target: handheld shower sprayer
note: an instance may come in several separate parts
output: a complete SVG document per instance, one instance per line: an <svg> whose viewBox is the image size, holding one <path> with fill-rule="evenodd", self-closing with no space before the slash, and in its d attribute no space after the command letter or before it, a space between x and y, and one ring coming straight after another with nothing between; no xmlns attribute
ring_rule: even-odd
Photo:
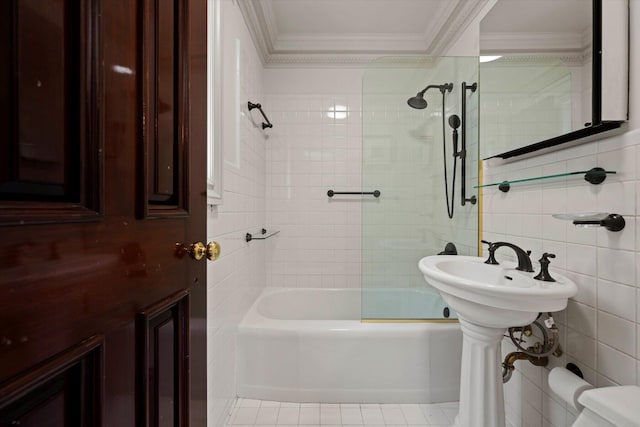
<svg viewBox="0 0 640 427"><path fill-rule="evenodd" d="M453 133L452 137L453 141L453 156L454 158L459 156L462 157L463 153L458 151L458 128L460 127L461 121L458 115L452 113L448 120L449 126L453 129Z"/></svg>

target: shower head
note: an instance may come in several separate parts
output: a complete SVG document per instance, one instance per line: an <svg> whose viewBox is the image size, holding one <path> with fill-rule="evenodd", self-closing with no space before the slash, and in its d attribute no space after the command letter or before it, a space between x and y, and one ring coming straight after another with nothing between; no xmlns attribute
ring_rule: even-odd
<svg viewBox="0 0 640 427"><path fill-rule="evenodd" d="M408 99L407 104L411 107L415 109L425 109L428 105L425 99L424 100L424 95L426 91L432 88L436 88L440 90L443 95L446 91L451 92L453 88L453 83L446 83L442 85L429 85L421 91L417 93L417 95L413 97Z"/></svg>
<svg viewBox="0 0 640 427"><path fill-rule="evenodd" d="M409 98L407 102L409 106L415 109L425 109L428 105L426 100L424 98L424 92L419 92L415 97Z"/></svg>

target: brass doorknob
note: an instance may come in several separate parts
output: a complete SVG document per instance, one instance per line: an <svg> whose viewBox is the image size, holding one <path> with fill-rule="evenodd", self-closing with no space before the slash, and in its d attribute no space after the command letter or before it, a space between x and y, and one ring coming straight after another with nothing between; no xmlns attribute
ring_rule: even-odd
<svg viewBox="0 0 640 427"><path fill-rule="evenodd" d="M203 243L198 241L198 242L193 243L187 247L188 246L183 246L183 250L188 253L191 258L198 261L202 259L206 254L206 248Z"/></svg>
<svg viewBox="0 0 640 427"><path fill-rule="evenodd" d="M213 241L214 242L209 242L206 247L206 253L207 259L211 261L216 261L214 260L218 259L221 253L221 248L219 244L217 242Z"/></svg>
<svg viewBox="0 0 640 427"><path fill-rule="evenodd" d="M206 256L207 259L213 261L220 257L221 249L220 245L216 242L209 242L206 246L201 242L199 241L187 246L181 243L176 243L176 255L181 258L186 252L193 259L197 261L202 260Z"/></svg>

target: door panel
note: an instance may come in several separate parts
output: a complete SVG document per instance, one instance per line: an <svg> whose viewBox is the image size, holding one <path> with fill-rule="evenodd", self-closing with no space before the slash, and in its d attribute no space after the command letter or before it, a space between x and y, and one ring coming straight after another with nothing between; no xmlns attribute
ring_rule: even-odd
<svg viewBox="0 0 640 427"><path fill-rule="evenodd" d="M3 390L4 394L0 398L0 426L30 426L34 427L100 425L100 404L102 381L103 338L99 336L87 340L61 354L53 360L4 385Z"/></svg>
<svg viewBox="0 0 640 427"><path fill-rule="evenodd" d="M0 201L0 223L12 223L90 220L98 217L99 203L96 190L99 184L98 162L99 150L96 115L98 78L95 74L99 58L90 56L98 47L94 35L98 10L89 2L77 0L6 0L0 7L2 26L0 33L0 124L5 134L0 152Z"/></svg>
<svg viewBox="0 0 640 427"><path fill-rule="evenodd" d="M136 324L137 360L137 381L138 419L139 425L167 426L178 425L185 425L188 413L187 403L188 378L185 374L188 370L188 346L187 335L180 332L188 329L189 293L182 291L139 313Z"/></svg>
<svg viewBox="0 0 640 427"><path fill-rule="evenodd" d="M187 136L188 110L185 76L188 71L188 61L185 62L188 36L186 2L177 0L143 0L145 19L143 23L143 42L144 61L142 65L144 77L143 83L145 127L144 134L146 152L141 166L145 173L141 189L147 193L147 202L142 211L142 216L174 215L183 213L186 201L184 195L185 174L184 162L186 154L184 140Z"/></svg>
<svg viewBox="0 0 640 427"><path fill-rule="evenodd" d="M156 1L174 11L174 40L179 40L171 73L163 78L174 93L170 127L154 127L155 139L149 139L145 125L152 119L145 103L149 83L157 80L147 65L145 53L154 48L142 34L150 20L147 0L13 0L4 2L0 19L0 56L11 58L12 68L21 64L13 46L28 35L7 31L7 27L36 26L22 62L44 61L51 71L42 75L41 87L55 85L45 96L38 92L38 78L21 76L18 83L37 94L22 99L10 89L17 77L0 62L0 110L17 112L8 126L13 137L2 141L0 151L11 159L11 175L0 176L0 414L16 416L15 408L31 407L55 425L61 425L55 417L62 411L92 414L65 425L108 426L155 425L136 422L136 409L144 400L136 390L136 378L152 378L160 387L158 402L179 401L178 406L154 405L147 420L172 419L168 425L205 425L206 396L205 325L205 263L175 254L175 242L189 243L205 239L206 189L206 102L206 0ZM171 315L156 326L157 344L175 350L170 358L156 352L153 378L136 361L147 338L136 332L136 320L178 295L183 295L167 312ZM178 202L157 206L150 203L149 184L151 163L156 166L178 165L153 184ZM22 182L59 186L64 196L56 197L44 192L17 192L12 184ZM95 349L72 365L64 365L66 354L94 337L101 337ZM88 410L79 399L68 399L80 384L84 393L88 383L98 388ZM150 144L170 157L158 161L149 159ZM35 8L35 15L17 21L15 10ZM80 46L76 59L67 59L69 46ZM34 140L35 154L23 151L27 140ZM28 107L11 109L17 98ZM34 42L42 50L42 55L34 55ZM39 19L55 22L52 30ZM20 123L28 123L28 130L20 130ZM178 182L170 189L166 182Z"/></svg>

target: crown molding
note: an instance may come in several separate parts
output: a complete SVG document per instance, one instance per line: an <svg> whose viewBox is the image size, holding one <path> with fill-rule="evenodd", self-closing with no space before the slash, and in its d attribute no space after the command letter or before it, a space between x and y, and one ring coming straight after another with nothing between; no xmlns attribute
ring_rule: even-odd
<svg viewBox="0 0 640 427"><path fill-rule="evenodd" d="M312 68L324 67L331 68L362 68L379 58L379 55L373 54L337 54L315 53L313 54L291 53L285 54L270 54L264 65L267 68L303 68L307 67Z"/></svg>
<svg viewBox="0 0 640 427"><path fill-rule="evenodd" d="M271 0L258 0L258 1L262 15L264 18L264 24L261 29L266 32L266 36L270 41L270 45L273 51L276 44L277 39L280 32L277 23L272 5ZM251 4L255 4L254 0Z"/></svg>
<svg viewBox="0 0 640 427"><path fill-rule="evenodd" d="M396 34L359 34L344 36L338 36L331 34L320 34L309 36L284 35L279 33L270 0L236 0L249 32L264 65L270 67L283 67L287 64L298 66L310 65L315 66L352 66L365 64L382 55L442 55L457 39L463 31L490 0L451 0L443 3L443 7L437 10L438 17L434 20L439 25L431 25L422 33L400 35Z"/></svg>
<svg viewBox="0 0 640 427"><path fill-rule="evenodd" d="M270 55L269 60L265 65L266 68L293 68L360 68L369 67L382 68L386 66L396 68L408 67L412 68L416 67L433 66L437 59L433 57L417 56L401 56L395 55L386 57L382 57L378 54L327 54L323 53L303 54L276 54Z"/></svg>
<svg viewBox="0 0 640 427"><path fill-rule="evenodd" d="M365 54L369 52L376 53L419 53L424 51L425 40L422 34L401 35L393 34L357 34L345 36L338 36L331 34L317 34L312 36L296 35L284 35L278 36L274 44L274 49L270 54L307 53L361 53Z"/></svg>
<svg viewBox="0 0 640 427"><path fill-rule="evenodd" d="M266 62L270 52L273 50L273 44L271 39L268 35L267 25L262 8L262 3L258 1L248 0L237 0L237 4L245 22L247 28L262 62Z"/></svg>
<svg viewBox="0 0 640 427"><path fill-rule="evenodd" d="M481 12L490 0L457 0L446 20L442 19L441 29L437 32L427 50L427 54L435 56L446 54L448 48L452 46L462 33Z"/></svg>

